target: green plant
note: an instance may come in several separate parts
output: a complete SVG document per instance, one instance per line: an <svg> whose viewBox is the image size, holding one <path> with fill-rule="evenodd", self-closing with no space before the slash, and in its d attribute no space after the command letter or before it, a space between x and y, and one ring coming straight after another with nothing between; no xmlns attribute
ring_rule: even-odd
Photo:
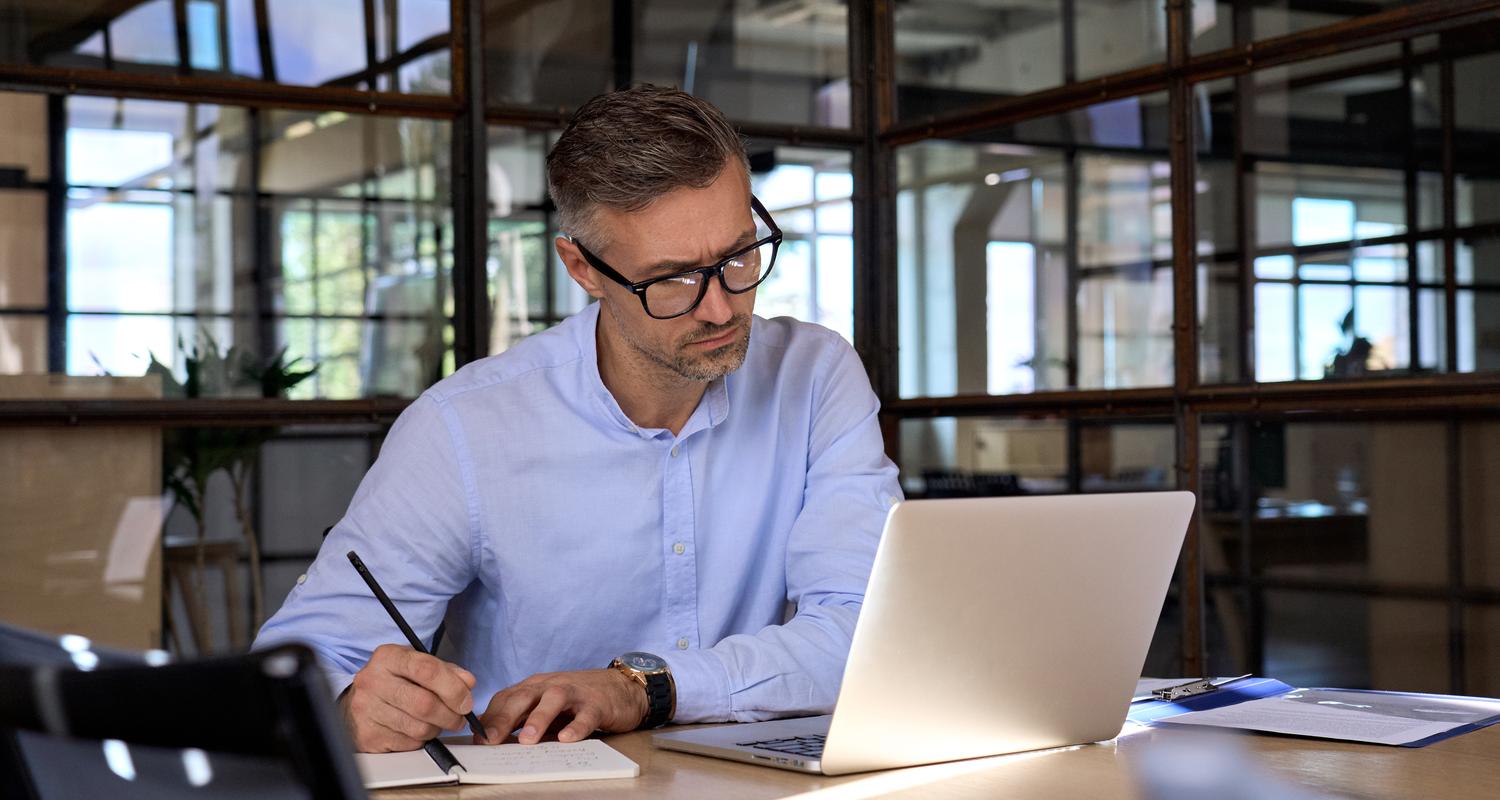
<svg viewBox="0 0 1500 800"><path fill-rule="evenodd" d="M210 479L219 471L225 471L232 488L234 509L250 562L252 631L263 622L264 602L258 539L248 504L248 482L262 445L277 433L273 427L174 427L163 431L163 478L165 487L194 520L198 551L195 577L199 598L203 597L204 547L206 536L206 496ZM285 347L267 360L246 349L234 346L221 353L218 343L204 331L198 343L188 347L179 337L177 348L183 357L185 379L180 381L172 369L152 356L145 374L158 376L164 398L247 397L281 398L293 387L315 374L318 366L298 370L299 359L287 360Z"/></svg>

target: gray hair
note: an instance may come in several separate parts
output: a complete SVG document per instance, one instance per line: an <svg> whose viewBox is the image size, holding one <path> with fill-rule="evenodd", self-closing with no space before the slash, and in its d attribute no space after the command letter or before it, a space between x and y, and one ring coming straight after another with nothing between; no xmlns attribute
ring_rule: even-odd
<svg viewBox="0 0 1500 800"><path fill-rule="evenodd" d="M641 211L665 194L680 188L705 188L714 182L732 158L744 167L748 183L749 168L745 142L715 106L680 90L644 84L598 96L581 106L546 158L548 190L557 208L561 232L584 240L593 251L606 246L593 227L598 206L624 212Z"/></svg>

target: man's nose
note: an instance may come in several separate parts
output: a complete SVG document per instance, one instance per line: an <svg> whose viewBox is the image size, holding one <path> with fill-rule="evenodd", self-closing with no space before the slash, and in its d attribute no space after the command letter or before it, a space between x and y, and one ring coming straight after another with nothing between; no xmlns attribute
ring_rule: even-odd
<svg viewBox="0 0 1500 800"><path fill-rule="evenodd" d="M721 325L729 321L733 316L733 310L730 303L730 298L719 278L716 276L709 279L705 295L693 313L693 318L698 321L717 325Z"/></svg>

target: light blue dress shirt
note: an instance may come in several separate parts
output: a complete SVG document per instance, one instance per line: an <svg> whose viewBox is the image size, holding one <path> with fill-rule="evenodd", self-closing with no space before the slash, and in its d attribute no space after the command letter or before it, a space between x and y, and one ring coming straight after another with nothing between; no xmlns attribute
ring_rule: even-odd
<svg viewBox="0 0 1500 800"><path fill-rule="evenodd" d="M355 549L424 642L447 615L452 659L476 675L475 704L482 711L494 693L535 673L600 668L625 651L642 650L664 657L677 683L676 722L755 720L832 710L884 518L900 495L896 468L885 455L877 418L878 402L853 348L826 328L785 318L755 319L743 368L711 384L680 434L634 426L602 382L596 360L597 303L556 327L462 369L427 390L394 423L377 459L307 573L260 632L256 648L300 640L319 653L337 694L380 644L405 641L344 556Z"/></svg>

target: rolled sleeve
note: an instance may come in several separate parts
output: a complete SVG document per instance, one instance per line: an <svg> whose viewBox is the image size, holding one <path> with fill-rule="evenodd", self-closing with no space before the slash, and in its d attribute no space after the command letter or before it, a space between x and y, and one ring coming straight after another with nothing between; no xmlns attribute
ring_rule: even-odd
<svg viewBox="0 0 1500 800"><path fill-rule="evenodd" d="M439 400L425 395L403 412L391 429L378 459L362 482L344 518L337 523L323 543L313 564L276 614L262 628L253 646L259 649L296 641L309 646L319 657L335 695L344 690L380 644L405 642L403 635L347 559L346 553L356 550L419 637L428 642L444 616L449 600L474 580L474 520L471 482L465 474L459 442Z"/></svg>

